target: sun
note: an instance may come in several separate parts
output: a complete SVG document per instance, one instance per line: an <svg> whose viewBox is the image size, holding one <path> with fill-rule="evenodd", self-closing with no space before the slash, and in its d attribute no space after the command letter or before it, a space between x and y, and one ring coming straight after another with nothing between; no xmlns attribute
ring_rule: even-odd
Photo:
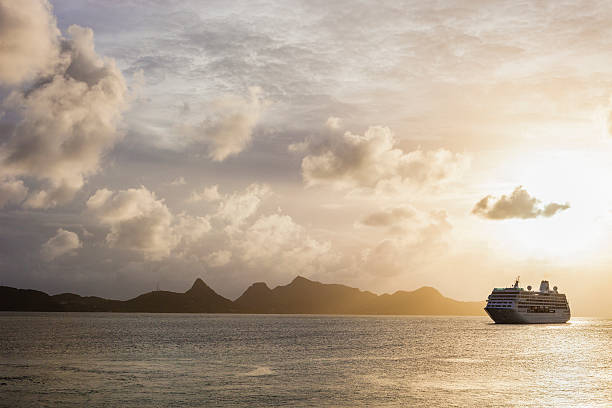
<svg viewBox="0 0 612 408"><path fill-rule="evenodd" d="M569 203L570 208L560 212L549 218L543 217L523 220L515 219L500 221L501 227L497 229L498 241L504 243L504 250L510 254L523 258L535 258L568 263L579 263L600 255L605 251L605 244L612 221L612 193L602 182L605 175L612 174L612 165L609 159L609 152L561 151L523 154L515 158L506 170L510 172L518 185L523 185L530 194L540 200L542 205L552 202L563 204Z"/></svg>

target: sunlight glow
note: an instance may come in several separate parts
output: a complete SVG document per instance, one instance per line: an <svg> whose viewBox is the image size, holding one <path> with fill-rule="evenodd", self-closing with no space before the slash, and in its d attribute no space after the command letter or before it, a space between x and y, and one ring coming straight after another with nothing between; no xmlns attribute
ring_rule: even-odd
<svg viewBox="0 0 612 408"><path fill-rule="evenodd" d="M553 202L562 204L569 203L571 207L548 218L542 217L535 219L520 220L516 219L504 220L502 228L498 229L500 239L508 245L507 249L512 255L524 257L549 258L566 263L573 263L586 260L603 250L603 244L608 235L610 217L603 216L612 205L612 192L601 185L600 176L612 172L612 164L607 158L608 154L576 151L567 152L531 153L516 157L509 169L517 180L529 181L524 186L533 196L538 198L543 204Z"/></svg>

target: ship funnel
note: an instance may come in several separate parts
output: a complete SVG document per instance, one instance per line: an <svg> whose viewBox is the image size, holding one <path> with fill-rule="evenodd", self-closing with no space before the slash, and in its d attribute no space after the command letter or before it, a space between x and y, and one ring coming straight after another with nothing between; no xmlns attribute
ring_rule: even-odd
<svg viewBox="0 0 612 408"><path fill-rule="evenodd" d="M545 280L541 281L539 292L549 292L549 282L546 280Z"/></svg>

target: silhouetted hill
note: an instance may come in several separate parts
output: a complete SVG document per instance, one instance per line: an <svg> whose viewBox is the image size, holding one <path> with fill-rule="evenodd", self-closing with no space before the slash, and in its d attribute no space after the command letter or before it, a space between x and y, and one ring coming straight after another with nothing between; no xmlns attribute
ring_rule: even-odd
<svg viewBox="0 0 612 408"><path fill-rule="evenodd" d="M60 304L54 300L47 294L40 291L25 289L18 289L10 287L0 286L0 310L7 311L59 311L63 310Z"/></svg>
<svg viewBox="0 0 612 408"><path fill-rule="evenodd" d="M52 300L58 303L63 311L81 311L104 312L109 312L120 308L122 301L111 300L93 296L89 296L85 297L70 293L62 294L51 296Z"/></svg>
<svg viewBox="0 0 612 408"><path fill-rule="evenodd" d="M286 286L279 286L271 290L264 283L257 283L248 288L234 303L243 311L250 313L324 314L404 314L413 315L417 314L430 315L483 315L484 302L462 302L444 297L435 289L430 287L424 287L412 292L398 291L391 295L387 294L380 295L339 284L325 284L317 282L299 276Z"/></svg>
<svg viewBox="0 0 612 408"><path fill-rule="evenodd" d="M252 290L255 285L250 288L235 301L244 310L251 313L326 314L372 314L372 303L377 298L375 294L346 286L337 284L325 284L317 282L299 276L286 286L279 286L271 290L264 285L267 290L259 289L258 291Z"/></svg>
<svg viewBox="0 0 612 408"><path fill-rule="evenodd" d="M274 313L275 307L271 289L263 282L256 282L249 287L239 298L234 301L234 304L241 310L248 313Z"/></svg>
<svg viewBox="0 0 612 408"><path fill-rule="evenodd" d="M232 302L216 293L199 278L198 278L190 289L184 293L179 293L164 291L156 291L147 293L125 302L121 307L121 311L138 312L199 313L223 313L236 311Z"/></svg>
<svg viewBox="0 0 612 408"><path fill-rule="evenodd" d="M430 287L423 287L411 292L403 291L398 291L391 295L385 294L380 296L377 306L377 313L382 314L406 314L429 315L483 315L484 302L463 302L444 297L441 293L434 288Z"/></svg>
<svg viewBox="0 0 612 408"><path fill-rule="evenodd" d="M154 312L177 313L217 313L238 312L232 302L216 293L202 281L199 277L190 289L184 293L180 293L165 291L156 291L147 293L126 301L111 300L98 297L83 297L75 294L67 293L51 296L43 292L32 290L24 290L0 286L0 310L21 311L71 311L94 312Z"/></svg>
<svg viewBox="0 0 612 408"><path fill-rule="evenodd" d="M98 297L83 297L75 294L67 293L51 296L41 291L17 289L0 285L0 310L23 311L87 311L110 312L153 312L176 313L268 313L291 314L340 314L471 315L483 315L484 302L462 302L444 297L435 288L423 287L414 291L398 291L392 294L380 295L339 284L324 284L298 276L289 284L271 289L263 282L254 283L237 299L233 302L219 295L199 278L194 283L190 289L183 293L164 291L153 291L126 301L111 300Z"/></svg>

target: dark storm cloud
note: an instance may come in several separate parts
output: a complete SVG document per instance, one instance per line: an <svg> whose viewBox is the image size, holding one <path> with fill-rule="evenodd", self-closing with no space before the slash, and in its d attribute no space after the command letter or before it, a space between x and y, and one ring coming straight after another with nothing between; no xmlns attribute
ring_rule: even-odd
<svg viewBox="0 0 612 408"><path fill-rule="evenodd" d="M503 195L497 200L492 196L487 196L480 200L473 208L472 213L481 217L494 220L499 220L515 218L522 219L532 219L540 216L547 217L551 217L559 212L570 208L569 203L564 204L552 203L545 205L543 209L540 206L541 201L533 197L520 185L509 196Z"/></svg>

